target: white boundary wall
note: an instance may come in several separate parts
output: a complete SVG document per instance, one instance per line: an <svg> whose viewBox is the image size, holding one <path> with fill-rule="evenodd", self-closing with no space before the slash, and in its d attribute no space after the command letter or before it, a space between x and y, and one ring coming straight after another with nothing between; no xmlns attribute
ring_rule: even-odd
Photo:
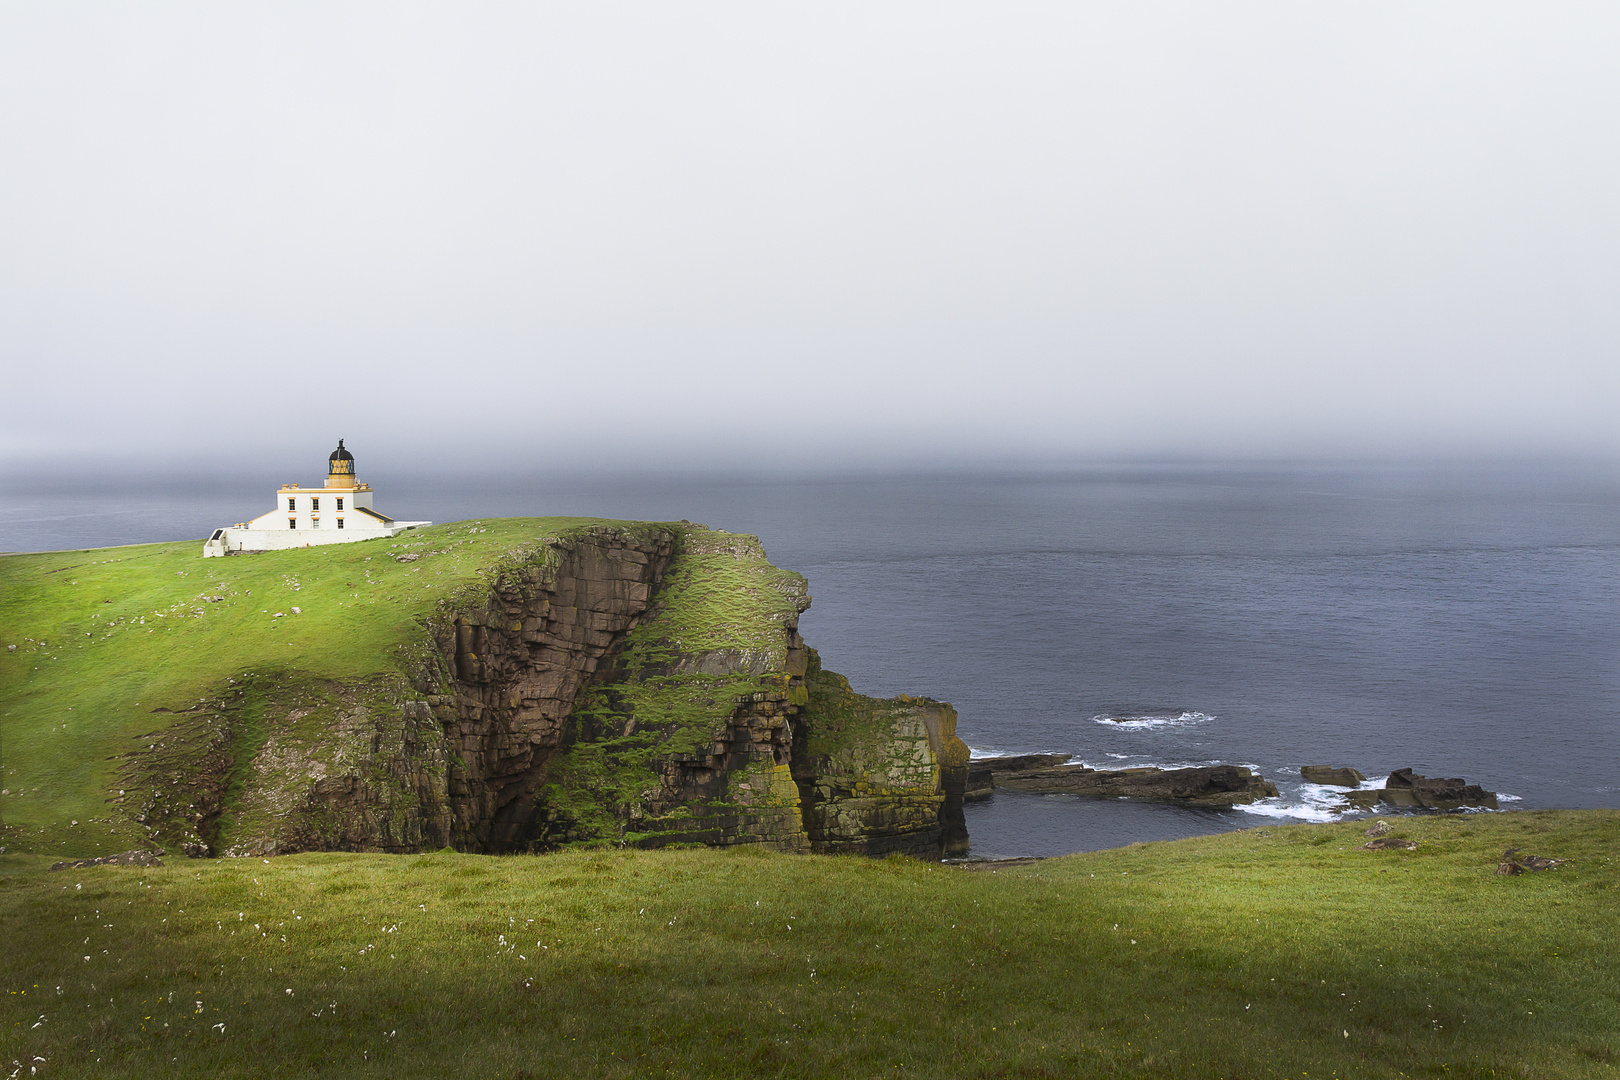
<svg viewBox="0 0 1620 1080"><path fill-rule="evenodd" d="M233 527L217 530L214 537L205 543L204 557L223 556L229 552L281 550L393 537L411 529L432 525L430 521L396 522L391 525L373 528L347 527L341 530L333 528L305 529L264 529Z"/></svg>

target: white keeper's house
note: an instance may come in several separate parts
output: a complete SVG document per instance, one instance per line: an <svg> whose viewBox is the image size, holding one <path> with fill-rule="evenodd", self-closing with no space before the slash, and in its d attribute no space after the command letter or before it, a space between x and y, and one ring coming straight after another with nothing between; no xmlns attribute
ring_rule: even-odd
<svg viewBox="0 0 1620 1080"><path fill-rule="evenodd" d="M337 449L329 456L329 471L323 488L302 489L298 484L283 485L276 493L276 508L248 522L215 530L205 545L203 556L221 556L234 553L285 549L395 536L409 529L433 524L428 521L397 521L374 510L372 487L356 480L353 455L345 449L340 438Z"/></svg>

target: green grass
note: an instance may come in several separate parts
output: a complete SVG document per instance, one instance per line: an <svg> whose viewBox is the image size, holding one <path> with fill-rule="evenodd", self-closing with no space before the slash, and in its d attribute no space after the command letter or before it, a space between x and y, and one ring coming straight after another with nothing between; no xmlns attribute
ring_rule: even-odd
<svg viewBox="0 0 1620 1080"><path fill-rule="evenodd" d="M1416 852L1368 852L1355 825L1274 827L975 872L909 860L795 856L760 850L573 851L538 857L304 855L272 860L172 860L161 869L101 868L48 872L44 856L1 856L0 1063L35 1064L41 1076L727 1076L1614 1077L1620 1054L1620 812L1521 812L1400 819L1397 833L1420 841ZM1572 860L1551 872L1500 878L1493 869L1506 846Z"/></svg>
<svg viewBox="0 0 1620 1080"><path fill-rule="evenodd" d="M422 623L441 607L478 595L504 568L533 556L543 538L593 524L641 525L568 518L531 518L460 522L409 532L397 538L228 558L201 559L201 541L0 556L0 791L0 843L19 850L80 857L130 848L147 837L113 803L126 777L146 784L156 772L197 773L199 757L213 751L204 732L183 727L183 711L208 698L241 693L251 714L255 695L330 704L327 680L398 682L416 666L432 661ZM130 754L154 745L160 769L130 774ZM404 552L422 556L413 563L395 561ZM230 751L251 758L251 745Z"/></svg>

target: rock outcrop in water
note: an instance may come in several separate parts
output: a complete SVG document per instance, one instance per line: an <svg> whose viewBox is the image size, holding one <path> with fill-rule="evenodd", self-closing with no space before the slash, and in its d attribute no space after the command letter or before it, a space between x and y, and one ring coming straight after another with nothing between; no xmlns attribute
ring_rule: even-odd
<svg viewBox="0 0 1620 1080"><path fill-rule="evenodd" d="M1434 779L1415 774L1409 767L1390 773L1384 788L1351 790L1342 793L1346 802L1334 812L1350 810L1370 810L1380 804L1417 809L1452 810L1466 808L1498 808L1497 793L1488 791L1476 784L1469 784L1460 778ZM1360 773L1353 770L1342 770L1359 777ZM1306 769L1306 779L1312 779ZM1330 781L1318 780L1322 784Z"/></svg>
<svg viewBox="0 0 1620 1080"><path fill-rule="evenodd" d="M1497 794L1486 790L1476 784L1469 784L1461 778L1429 778L1415 774L1411 768L1403 768L1390 773L1384 788L1377 790L1379 801L1388 805L1448 810L1469 807L1498 808Z"/></svg>
<svg viewBox="0 0 1620 1080"><path fill-rule="evenodd" d="M1278 795L1274 784L1243 766L1221 765L1168 770L1150 767L1116 770L1096 770L1080 765L1062 765L994 773L995 787L1046 794L1068 794L1102 798L1127 797L1210 806L1232 806ZM999 759L983 759L972 764L977 768Z"/></svg>
<svg viewBox="0 0 1620 1080"><path fill-rule="evenodd" d="M1357 770L1351 767L1305 766L1300 769L1302 778L1308 782L1320 785L1356 788L1367 778Z"/></svg>
<svg viewBox="0 0 1620 1080"><path fill-rule="evenodd" d="M998 778L1042 768L1048 768L1062 765L1070 759L1071 755L1061 754L1034 754L975 759L969 763L966 785L965 797L970 800L987 798L992 795Z"/></svg>
<svg viewBox="0 0 1620 1080"><path fill-rule="evenodd" d="M962 805L968 755L949 705L924 698L871 699L854 693L842 677L825 671L797 633L798 616L810 605L804 578L769 565L756 538L693 526L628 523L577 527L515 551L487 572L484 585L443 599L423 626L408 679L304 682L294 694L267 680L198 704L196 720L167 730L161 744L212 748L182 785L154 772L175 761L158 754L132 754L127 784L162 792L141 811L156 838L179 839L199 853L263 854L310 850L410 851L447 846L474 852L537 851L570 844L762 843L797 850L938 855L966 850Z"/></svg>

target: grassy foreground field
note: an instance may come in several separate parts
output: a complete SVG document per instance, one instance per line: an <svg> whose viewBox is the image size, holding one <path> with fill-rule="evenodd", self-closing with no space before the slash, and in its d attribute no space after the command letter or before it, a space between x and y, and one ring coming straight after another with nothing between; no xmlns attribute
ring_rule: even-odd
<svg viewBox="0 0 1620 1080"><path fill-rule="evenodd" d="M793 856L761 850L578 851L539 857L304 855L272 860L169 860L163 868L99 867L50 872L48 856L0 856L1 1076L358 1076L362 1077L731 1076L1614 1077L1620 1053L1620 811L1519 813L1396 819L1396 834L1419 841L1415 852L1366 851L1358 825L1274 827L975 872L910 860ZM1504 878L1493 871L1506 847L1571 860L1551 871Z"/></svg>

